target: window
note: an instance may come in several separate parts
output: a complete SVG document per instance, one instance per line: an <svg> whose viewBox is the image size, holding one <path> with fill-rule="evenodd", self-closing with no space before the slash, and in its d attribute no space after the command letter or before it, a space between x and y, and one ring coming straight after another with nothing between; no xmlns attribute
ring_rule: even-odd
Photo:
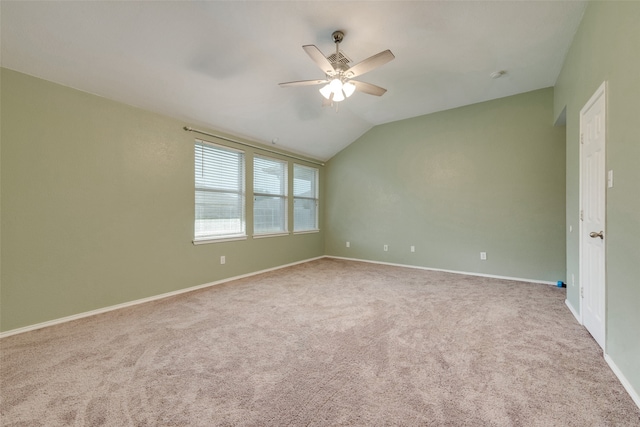
<svg viewBox="0 0 640 427"><path fill-rule="evenodd" d="M254 159L254 235L286 233L288 231L287 216L287 188L288 184L287 177L288 162L257 156Z"/></svg>
<svg viewBox="0 0 640 427"><path fill-rule="evenodd" d="M245 167L244 152L196 140L195 147L195 213L194 242L201 241L239 237L245 237Z"/></svg>
<svg viewBox="0 0 640 427"><path fill-rule="evenodd" d="M301 231L318 230L318 169L310 167L294 164L293 197L294 195L294 232Z"/></svg>

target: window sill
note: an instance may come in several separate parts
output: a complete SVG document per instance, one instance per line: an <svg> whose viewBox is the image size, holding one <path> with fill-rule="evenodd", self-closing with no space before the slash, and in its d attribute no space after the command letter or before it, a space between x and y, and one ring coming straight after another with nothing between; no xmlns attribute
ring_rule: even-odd
<svg viewBox="0 0 640 427"><path fill-rule="evenodd" d="M308 234L318 233L321 231L318 229L313 229L315 230L310 230L294 231L293 235Z"/></svg>
<svg viewBox="0 0 640 427"><path fill-rule="evenodd" d="M195 239L191 242L195 245L200 245L214 243L220 243L224 242L237 241L246 240L248 236L244 235L240 235L238 236L234 236L215 238L204 238L196 240Z"/></svg>
<svg viewBox="0 0 640 427"><path fill-rule="evenodd" d="M261 234L255 235L255 234L252 236L254 240L255 239L265 238L272 237L287 236L291 233L287 232L281 232L281 233Z"/></svg>

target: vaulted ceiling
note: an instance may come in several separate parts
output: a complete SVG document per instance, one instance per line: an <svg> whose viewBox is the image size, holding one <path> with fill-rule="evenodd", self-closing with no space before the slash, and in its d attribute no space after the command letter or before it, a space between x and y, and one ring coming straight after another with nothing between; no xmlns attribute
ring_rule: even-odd
<svg viewBox="0 0 640 427"><path fill-rule="evenodd" d="M210 127L255 141L272 144L326 161L375 125L553 86L587 3L583 1L338 1L259 1L157 2L141 1L51 2L1 1L1 66L183 120L185 125ZM318 86L281 88L279 82L325 78L323 73L302 49L302 45L314 44L327 56L335 51L331 32L340 29L346 34L340 49L355 63L388 48L397 58L357 79L387 88L382 98L357 92L334 108L322 107ZM503 69L508 72L499 79L491 79L490 74Z"/></svg>

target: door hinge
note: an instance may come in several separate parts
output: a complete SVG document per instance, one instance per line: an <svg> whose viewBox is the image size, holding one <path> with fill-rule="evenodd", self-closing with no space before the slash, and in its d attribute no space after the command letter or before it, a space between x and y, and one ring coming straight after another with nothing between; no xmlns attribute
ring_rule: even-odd
<svg viewBox="0 0 640 427"><path fill-rule="evenodd" d="M583 221L583 210L580 210L580 220Z"/></svg>
<svg viewBox="0 0 640 427"><path fill-rule="evenodd" d="M580 134L580 144L583 144L584 142L584 134Z"/></svg>
<svg viewBox="0 0 640 427"><path fill-rule="evenodd" d="M584 298L584 289L582 286L580 289L580 294L581 298Z"/></svg>

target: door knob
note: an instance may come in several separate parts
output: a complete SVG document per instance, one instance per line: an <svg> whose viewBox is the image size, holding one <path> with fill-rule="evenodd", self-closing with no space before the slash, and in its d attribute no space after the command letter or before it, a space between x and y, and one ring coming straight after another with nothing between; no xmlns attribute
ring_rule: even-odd
<svg viewBox="0 0 640 427"><path fill-rule="evenodd" d="M588 235L592 238L594 238L601 237L599 238L603 239L603 231L598 232L600 233L592 232Z"/></svg>

